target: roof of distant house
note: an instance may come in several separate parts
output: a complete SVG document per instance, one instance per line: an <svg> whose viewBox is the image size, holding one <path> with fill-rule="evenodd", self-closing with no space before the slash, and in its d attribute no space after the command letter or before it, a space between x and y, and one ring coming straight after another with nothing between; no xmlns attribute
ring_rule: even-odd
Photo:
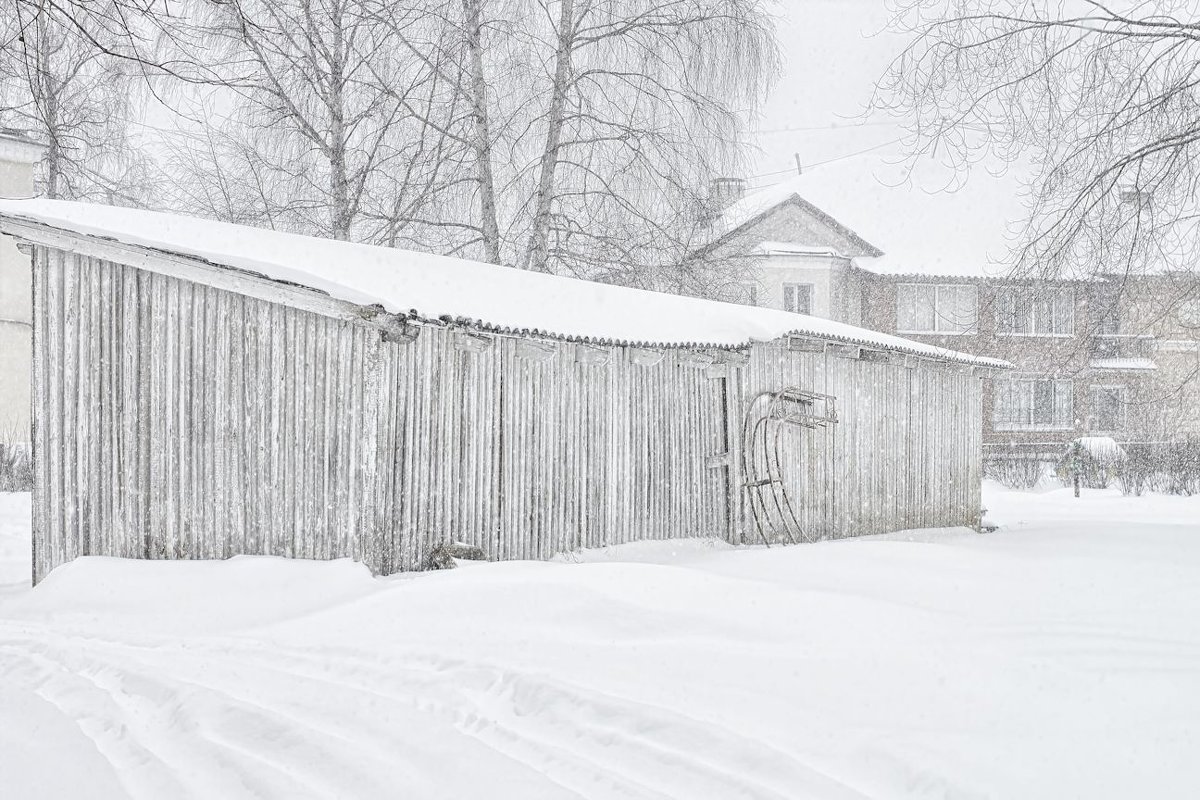
<svg viewBox="0 0 1200 800"><path fill-rule="evenodd" d="M922 166L919 176L910 173L898 145L859 156L805 169L803 173L750 193L727 210L718 229L722 234L783 204L801 199L882 252L875 258L865 254L841 254L854 257L857 265L878 274L972 277L1001 277L1005 275L1015 227L1025 216L1015 175L995 176L981 169L970 175L954 192L944 189L956 180L932 166ZM796 247L813 243L793 242Z"/></svg>
<svg viewBox="0 0 1200 800"><path fill-rule="evenodd" d="M29 164L37 163L41 159L46 146L34 138L28 132L12 128L0 127L0 160L6 160Z"/></svg>
<svg viewBox="0 0 1200 800"><path fill-rule="evenodd" d="M789 204L798 206L851 242L851 247L836 254L848 257L877 257L883 255L882 251L845 224L811 202L790 186L789 182L747 194L726 208L719 217L714 228L714 244L726 240L769 216L774 211ZM804 242L772 242L777 246L772 252L806 252Z"/></svg>
<svg viewBox="0 0 1200 800"><path fill-rule="evenodd" d="M464 322L487 328L612 343L675 346L740 347L755 341L770 341L793 334L934 358L990 366L1008 366L1004 361L968 355L832 321L786 312L602 284L429 254L286 233L178 215L84 203L40 200L0 200L0 228L36 241L37 234L66 232L79 239L81 252L88 240L110 241L172 255L177 255L314 289L344 301L365 306L379 305L391 313Z"/></svg>

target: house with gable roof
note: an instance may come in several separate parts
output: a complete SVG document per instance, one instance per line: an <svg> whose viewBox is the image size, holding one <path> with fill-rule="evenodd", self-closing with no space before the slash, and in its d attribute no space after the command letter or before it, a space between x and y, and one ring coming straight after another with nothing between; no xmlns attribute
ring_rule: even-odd
<svg viewBox="0 0 1200 800"><path fill-rule="evenodd" d="M710 242L704 250L744 267L742 302L842 321L936 345L1000 358L1014 364L1014 372L990 377L983 394L984 446L1054 454L1078 436L1109 436L1120 442L1164 441L1200 436L1200 280L1194 272L1140 276L1112 275L1080 280L1045 281L1012 278L995 266L1006 245L1004 225L997 210L985 202L973 208L968 198L908 191L823 169L749 194L742 183L727 181L715 193L722 212L714 217ZM931 218L945 225L931 230Z"/></svg>
<svg viewBox="0 0 1200 800"><path fill-rule="evenodd" d="M861 324L861 281L855 273L856 261L882 256L884 252L796 191L789 183L747 195L744 180L727 179L714 183L712 234L707 244L698 250L694 257L736 264L743 278L736 301L825 318L856 325Z"/></svg>

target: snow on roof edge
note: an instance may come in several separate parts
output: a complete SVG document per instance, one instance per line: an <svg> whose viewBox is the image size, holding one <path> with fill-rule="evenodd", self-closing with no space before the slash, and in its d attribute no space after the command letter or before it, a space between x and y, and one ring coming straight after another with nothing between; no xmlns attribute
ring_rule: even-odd
<svg viewBox="0 0 1200 800"><path fill-rule="evenodd" d="M795 335L906 353L932 359L1007 369L1006 361L953 351L833 321L779 311L597 283L428 254L273 231L179 215L59 200L0 200L0 221L31 224L87 240L104 240L202 261L226 268L260 274L273 281L296 284L360 306L380 305L393 313L419 312L425 320L467 322L486 330L619 345L658 347L738 348Z"/></svg>

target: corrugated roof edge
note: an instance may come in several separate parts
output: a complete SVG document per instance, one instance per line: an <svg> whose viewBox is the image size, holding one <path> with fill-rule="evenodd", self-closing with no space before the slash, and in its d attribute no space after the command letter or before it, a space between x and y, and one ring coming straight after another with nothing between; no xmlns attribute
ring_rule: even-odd
<svg viewBox="0 0 1200 800"><path fill-rule="evenodd" d="M915 280L919 279L923 282L935 282L939 280L954 280L978 283L1010 283L1017 284L1040 283L1063 284L1087 284L1104 282L1110 278L1102 274L1079 276L1062 276L1051 278L1033 275L1013 275L1004 273L986 274L969 268L958 271L951 269L944 270L932 269L924 271L914 271L910 269L894 270L876 263L864 264L855 259L854 268L882 278L905 280Z"/></svg>
<svg viewBox="0 0 1200 800"><path fill-rule="evenodd" d="M30 233L29 228L79 242L107 243L163 258L185 260L217 271L249 277L280 287L316 294L374 313L373 307L335 298L326 290L274 277L242 267L216 262L185 251L162 248L49 224L30 216L0 211L0 231L32 243L58 248L55 242L39 241ZM760 340L752 339L734 343L702 342L661 342L584 336L544 330L501 325L464 317L445 315L435 317L423 315L417 308L396 316L417 324L460 327L493 334L535 337L548 340L605 346L635 347L666 350L673 349L733 351L747 349ZM837 344L851 345L870 350L895 352L929 361L940 361L999 369L1011 369L1012 365L1002 360L925 345L910 348L897 344L886 344L864 337L843 336L820 330L799 327L783 334L773 341L795 336ZM901 341L902 337L880 334ZM364 313L362 318L369 318L373 313Z"/></svg>

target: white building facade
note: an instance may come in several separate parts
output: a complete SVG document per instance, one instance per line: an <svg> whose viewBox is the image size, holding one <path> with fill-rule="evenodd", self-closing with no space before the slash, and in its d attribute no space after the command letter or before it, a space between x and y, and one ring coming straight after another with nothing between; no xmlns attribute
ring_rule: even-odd
<svg viewBox="0 0 1200 800"><path fill-rule="evenodd" d="M0 234L0 442L19 443L29 442L31 425L30 409L31 341L31 270L29 257L17 249L14 239ZM0 197L9 198L31 197L35 193L34 170L42 155L42 146L14 132L0 131Z"/></svg>

